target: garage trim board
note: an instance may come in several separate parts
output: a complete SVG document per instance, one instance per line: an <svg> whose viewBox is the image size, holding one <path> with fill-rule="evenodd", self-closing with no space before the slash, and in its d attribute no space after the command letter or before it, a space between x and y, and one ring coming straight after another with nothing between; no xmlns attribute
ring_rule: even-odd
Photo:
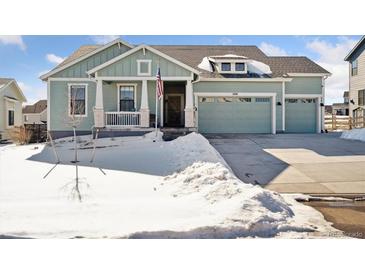
<svg viewBox="0 0 365 274"><path fill-rule="evenodd" d="M196 92L195 95L195 105L197 109L196 114L196 118L197 128L199 128L199 122L198 124L199 118L198 119L199 111L199 97L234 97L232 98L239 97L259 97L270 98L271 100L271 132L272 134L276 134L276 93L260 92L251 93L247 92L239 92L235 93L229 92Z"/></svg>

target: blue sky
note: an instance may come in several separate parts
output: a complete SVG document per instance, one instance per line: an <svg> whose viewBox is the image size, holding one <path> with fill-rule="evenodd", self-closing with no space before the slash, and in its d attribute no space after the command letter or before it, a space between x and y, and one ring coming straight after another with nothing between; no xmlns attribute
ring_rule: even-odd
<svg viewBox="0 0 365 274"><path fill-rule="evenodd" d="M129 36L119 36L124 40L133 44L195 44L218 45L256 45L269 55L304 55L323 66L334 75L327 80L326 87L326 103L341 102L342 92L348 88L348 68L343 59L353 46L362 37L358 36L235 36L216 35L212 36L149 36L143 35ZM17 79L30 103L46 98L46 85L39 79L39 75L46 72L56 66L58 62L69 55L81 45L88 44L103 44L118 37L113 35L87 36L0 36L0 77L11 77Z"/></svg>

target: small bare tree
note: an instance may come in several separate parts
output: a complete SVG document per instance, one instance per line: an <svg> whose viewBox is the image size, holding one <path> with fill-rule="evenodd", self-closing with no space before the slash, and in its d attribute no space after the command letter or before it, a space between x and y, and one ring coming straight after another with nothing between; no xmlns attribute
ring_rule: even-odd
<svg viewBox="0 0 365 274"><path fill-rule="evenodd" d="M82 201L82 196L80 190L80 184L78 168L78 157L77 134L77 129L80 125L86 113L86 92L84 86L72 86L71 91L69 95L69 112L66 119L65 123L72 128L73 132L74 152L74 160L70 162L75 163L75 185L71 191L72 196L76 196L81 203Z"/></svg>

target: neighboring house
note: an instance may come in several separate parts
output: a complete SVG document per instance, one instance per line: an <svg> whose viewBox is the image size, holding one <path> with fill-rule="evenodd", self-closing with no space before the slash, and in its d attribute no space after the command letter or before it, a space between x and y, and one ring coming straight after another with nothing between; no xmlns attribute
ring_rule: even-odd
<svg viewBox="0 0 365 274"><path fill-rule="evenodd" d="M0 140L9 138L7 131L12 129L16 126L22 126L22 103L26 102L26 99L22 91L15 80L10 78L0 78L0 136Z"/></svg>
<svg viewBox="0 0 365 274"><path fill-rule="evenodd" d="M23 123L26 124L43 124L47 123L47 100L39 100L39 101L32 105L28 105L23 108Z"/></svg>
<svg viewBox="0 0 365 274"><path fill-rule="evenodd" d="M351 117L358 116L360 111L363 116L365 105L365 35L360 40L345 58L345 61L349 61L349 113Z"/></svg>
<svg viewBox="0 0 365 274"><path fill-rule="evenodd" d="M349 92L347 91L345 91L343 95L343 98L344 102L342 103L333 103L332 108L332 114L339 115L349 115Z"/></svg>
<svg viewBox="0 0 365 274"><path fill-rule="evenodd" d="M158 102L158 124L164 127L183 128L204 133L269 133L274 134L278 132L321 132L323 128L325 79L331 74L306 57L268 57L256 46L182 46L143 45L133 46L119 39L102 46L82 46L51 71L40 78L48 83L48 129L57 137L70 135L72 129L65 121L71 113L71 99L76 95L78 109L77 113L82 119L78 128L79 133L89 133L93 127L123 131L152 130L155 112L156 84L157 69L160 68L164 87L163 99Z"/></svg>

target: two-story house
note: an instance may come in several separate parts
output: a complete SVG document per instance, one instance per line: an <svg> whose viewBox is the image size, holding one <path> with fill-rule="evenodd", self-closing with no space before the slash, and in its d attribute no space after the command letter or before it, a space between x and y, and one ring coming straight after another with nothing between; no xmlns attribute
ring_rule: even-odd
<svg viewBox="0 0 365 274"><path fill-rule="evenodd" d="M365 101L365 35L360 40L345 58L345 61L349 61L349 113L351 117L362 116L364 115Z"/></svg>

